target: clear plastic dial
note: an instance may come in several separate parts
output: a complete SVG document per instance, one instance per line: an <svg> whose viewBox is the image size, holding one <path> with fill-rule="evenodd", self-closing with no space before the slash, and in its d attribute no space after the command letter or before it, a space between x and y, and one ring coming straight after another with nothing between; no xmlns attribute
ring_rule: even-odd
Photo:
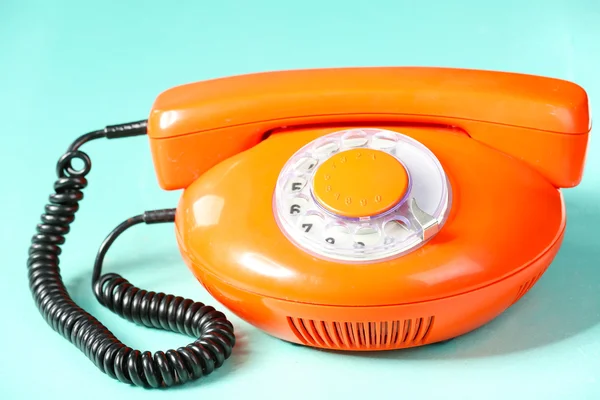
<svg viewBox="0 0 600 400"><path fill-rule="evenodd" d="M379 261L387 258L400 256L418 248L436 234L445 222L451 204L451 190L444 170L432 152L419 142L405 135L393 131L371 128L341 130L321 137L299 149L286 163L279 175L274 194L273 205L277 222L284 233L291 241L304 250L318 257L340 261L357 262ZM377 215L365 215L353 218L338 215L326 209L315 197L313 179L320 165L334 155L357 148L373 149L391 155L402 164L408 174L408 186L403 196L391 208ZM357 180L356 185L362 184Z"/></svg>

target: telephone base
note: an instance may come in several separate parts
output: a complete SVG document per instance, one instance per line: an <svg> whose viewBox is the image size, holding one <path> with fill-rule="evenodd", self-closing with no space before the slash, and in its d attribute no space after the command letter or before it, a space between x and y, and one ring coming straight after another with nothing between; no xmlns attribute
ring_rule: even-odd
<svg viewBox="0 0 600 400"><path fill-rule="evenodd" d="M321 304L311 304L273 298L242 290L217 279L197 268L192 268L193 273L210 294L232 312L247 322L273 336L295 344L324 349L343 351L377 351L409 348L447 341L470 332L488 323L520 300L538 281L553 260L562 242L564 231L550 249L527 265L515 269L514 273L494 283L448 297L415 303L402 304L401 293L397 305L359 306L352 307Z"/></svg>

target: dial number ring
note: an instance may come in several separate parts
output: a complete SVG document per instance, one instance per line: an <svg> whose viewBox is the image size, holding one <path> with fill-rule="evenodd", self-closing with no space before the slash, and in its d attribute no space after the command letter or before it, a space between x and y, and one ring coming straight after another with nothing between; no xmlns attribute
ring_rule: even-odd
<svg viewBox="0 0 600 400"><path fill-rule="evenodd" d="M273 198L273 209L276 220L283 233L296 245L315 256L336 261L369 263L400 256L418 248L435 236L445 221L451 205L451 188L442 166L430 150L412 138L397 132L372 128L363 128L338 131L324 136L302 147L287 162L280 173ZM373 165L365 162L373 156L388 160L381 171L368 167ZM390 165L400 166L405 175L405 183L398 185L397 175L384 172L390 170ZM369 180L374 181L366 195L359 196L347 194L360 192L359 185L368 186ZM351 172L340 181L338 173L345 169ZM346 191L339 190L341 182L345 185ZM338 206L334 208L327 202L332 202ZM382 175L374 179L374 172ZM390 203L389 186L392 194Z"/></svg>

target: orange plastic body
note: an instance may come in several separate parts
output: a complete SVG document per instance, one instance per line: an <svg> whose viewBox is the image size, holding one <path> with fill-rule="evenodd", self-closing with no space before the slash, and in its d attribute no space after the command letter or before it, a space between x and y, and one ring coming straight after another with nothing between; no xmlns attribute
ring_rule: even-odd
<svg viewBox="0 0 600 400"><path fill-rule="evenodd" d="M523 160L538 170L557 187L572 187L580 183L590 127L587 93L580 86L563 80L503 72L442 68L406 67L373 67L283 71L237 76L182 85L168 90L158 96L150 113L148 132L159 184L167 190L185 188L203 173L220 162L259 143L270 132L283 128L313 124L423 124L448 126L461 129L480 141Z"/></svg>
<svg viewBox="0 0 600 400"><path fill-rule="evenodd" d="M552 79L519 75L466 70L386 68L289 72L232 78L180 87L158 99L150 123L151 142L159 180L164 188L185 187L176 214L176 232L181 254L196 277L219 302L254 326L285 340L323 348L365 350L409 347L444 340L469 332L496 317L526 293L549 266L561 244L565 227L565 208L559 188L577 185L582 173L590 123L585 92L574 84ZM324 260L302 250L282 235L272 210L273 192L280 169L296 150L318 137L350 126L383 128L403 133L421 142L439 158L452 186L452 206L444 227L425 246L401 257L365 265ZM160 120L171 111L176 116L160 128Z"/></svg>

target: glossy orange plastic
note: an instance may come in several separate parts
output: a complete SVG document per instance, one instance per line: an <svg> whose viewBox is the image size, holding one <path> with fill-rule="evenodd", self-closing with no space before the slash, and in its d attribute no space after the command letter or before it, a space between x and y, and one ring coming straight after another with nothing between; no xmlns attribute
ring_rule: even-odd
<svg viewBox="0 0 600 400"><path fill-rule="evenodd" d="M408 188L409 181L407 172L403 165L392 156L384 152L371 149L353 149L339 153L325 161L317 170L314 177L313 188L315 199L327 210L341 216L355 218L377 215L389 210L403 198Z"/></svg>
<svg viewBox="0 0 600 400"><path fill-rule="evenodd" d="M424 124L457 128L478 140L524 161L544 175L556 187L573 187L580 182L590 126L587 93L576 84L558 79L503 72L445 68L409 67L371 67L281 71L236 76L188 84L169 89L158 96L150 113L148 131L159 184L165 189L183 189L211 167L228 158L257 144L269 133L282 128L321 124L398 124L407 125Z"/></svg>
<svg viewBox="0 0 600 400"><path fill-rule="evenodd" d="M254 326L285 340L323 348L358 350L390 349L423 345L464 334L490 321L521 298L548 268L560 246L565 230L565 207L559 188L576 185L582 173L590 123L585 92L574 84L558 80L520 75L465 70L382 68L273 73L219 80L176 88L158 99L152 115L151 140L158 176L164 188L185 187L176 213L176 235L182 256L195 276L218 301ZM445 225L425 246L398 258L366 264L338 262L322 259L301 249L282 234L273 214L273 191L281 168L300 147L323 135L353 126L387 128L418 140L435 154L446 172L452 191L451 209ZM365 117L377 114L377 123L367 123ZM172 115L169 123L159 124L164 115Z"/></svg>

